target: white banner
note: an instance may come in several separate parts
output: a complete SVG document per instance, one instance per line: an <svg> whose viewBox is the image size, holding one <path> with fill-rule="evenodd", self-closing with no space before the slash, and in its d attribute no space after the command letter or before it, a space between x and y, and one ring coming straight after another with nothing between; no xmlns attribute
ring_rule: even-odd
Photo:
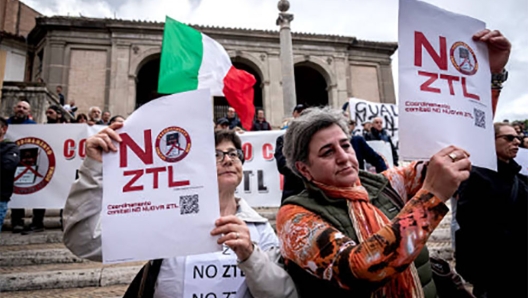
<svg viewBox="0 0 528 298"><path fill-rule="evenodd" d="M220 247L216 242L217 238L210 235L214 227L214 221L220 217L214 141L212 120L211 99L209 90L199 90L162 97L151 101L137 109L125 122L124 126L117 131L122 140L117 151L103 154L103 203L101 225L103 263L113 263L163 258L220 251Z"/></svg>
<svg viewBox="0 0 528 298"><path fill-rule="evenodd" d="M238 186L236 195L243 198L253 207L276 207L280 206L282 193L281 180L274 157L276 139L286 131L282 130L275 130L273 131L245 132L239 135L241 139L245 158L246 160L243 166L244 173L242 183Z"/></svg>
<svg viewBox="0 0 528 298"><path fill-rule="evenodd" d="M368 122L372 123L373 119L380 116L383 120L383 127L391 138L393 143L396 148L399 148L399 136L398 131L399 127L398 122L398 107L394 104L380 103L376 103L361 99L355 98L350 98L349 103L350 115L351 119L356 121L356 126L353 135L363 135L364 130L363 127L363 123Z"/></svg>
<svg viewBox="0 0 528 298"><path fill-rule="evenodd" d="M484 43L473 41L472 36L485 28L485 24L478 20L446 11L424 2L413 0L399 0L399 78L400 154L403 160L426 160L441 149L449 145L456 145L468 151L471 155L470 159L474 165L496 170L496 163L492 115L488 50Z"/></svg>
<svg viewBox="0 0 528 298"><path fill-rule="evenodd" d="M21 161L16 169L13 195L9 204L9 208L63 208L71 186L76 177L77 171L85 155L84 144L87 137L99 131L105 126L89 126L85 124L53 124L19 125L14 124L9 126L6 138L14 141L20 148Z"/></svg>
<svg viewBox="0 0 528 298"><path fill-rule="evenodd" d="M392 153L392 149L390 143L383 141L367 141L367 143L376 153L380 155L387 165L390 168L394 167L394 165ZM367 170L371 171L370 167L374 167L368 163L365 164ZM376 173L375 169L374 168L374 173Z"/></svg>
<svg viewBox="0 0 528 298"><path fill-rule="evenodd" d="M528 176L528 149L523 148L519 148L519 150L515 159L515 160L522 168L520 172L522 174Z"/></svg>

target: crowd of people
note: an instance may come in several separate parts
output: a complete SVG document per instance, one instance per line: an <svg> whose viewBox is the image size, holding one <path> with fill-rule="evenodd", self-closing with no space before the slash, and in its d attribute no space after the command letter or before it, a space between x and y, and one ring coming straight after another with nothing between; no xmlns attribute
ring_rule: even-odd
<svg viewBox="0 0 528 298"><path fill-rule="evenodd" d="M519 173L521 167L514 161L520 146L525 146L527 134L522 123L498 123L494 124L498 171L471 166L470 155L464 148L445 146L425 162L417 160L401 167L396 149L390 137L383 128L383 118L374 118L370 126L363 124L366 134L352 135L356 124L343 110L326 107L308 107L299 103L292 112L292 117L281 126L286 132L276 139L275 157L277 169L284 177L284 187L275 232L268 221L257 213L235 190L242 180L244 157L238 132L244 132L234 108L229 108L226 115L215 122L215 156L221 218L215 219L215 228L209 233L229 250L246 277L236 297L490 297L527 297L528 263L528 177ZM78 114L76 119L80 123L109 125L86 141L86 155L68 197L64 210L64 243L76 256L95 261L102 261L101 235L100 231L103 185L102 152L117 151L121 139L115 131L123 126L123 117L110 115L93 106L86 115ZM449 210L445 202L455 198L459 228L456 232L456 270L474 286L471 294L465 288L446 296L430 262L427 241ZM124 297L182 297L187 282L184 272L187 257L176 257L149 261L132 282ZM34 124L28 116L32 108L25 102L18 102L14 109L14 116L0 123L0 135L2 147L2 175L13 175L17 160L16 146L3 140L9 124ZM488 46L490 55L490 72L502 72L508 60L511 44L499 31L484 30L472 37ZM368 145L367 140L380 140L391 144L394 165L389 164ZM263 110L258 110L251 131L272 130ZM50 107L46 112L48 123L61 123L61 109ZM33 212L33 232L41 230L43 213L36 208ZM2 200L0 211L7 209L9 188L2 179ZM492 85L494 100L498 99L502 85L495 81ZM22 231L15 211L12 231ZM375 173L363 170L365 162L375 166Z"/></svg>

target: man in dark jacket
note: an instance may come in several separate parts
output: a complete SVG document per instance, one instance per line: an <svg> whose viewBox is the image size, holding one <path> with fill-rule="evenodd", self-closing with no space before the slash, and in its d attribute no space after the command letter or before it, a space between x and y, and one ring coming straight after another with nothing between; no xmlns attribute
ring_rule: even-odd
<svg viewBox="0 0 528 298"><path fill-rule="evenodd" d="M236 116L235 111L235 109L231 107L229 107L225 118L229 121L229 129L235 129L236 127L240 127L238 128L243 129L240 119Z"/></svg>
<svg viewBox="0 0 528 298"><path fill-rule="evenodd" d="M7 123L10 124L36 124L36 122L30 119L29 116L31 111L31 107L29 103L25 101L20 101L13 107L14 115L8 119L7 118Z"/></svg>
<svg viewBox="0 0 528 298"><path fill-rule="evenodd" d="M13 192L14 179L16 168L20 160L20 155L18 146L14 142L4 139L8 128L8 124L6 119L0 117L0 179L0 232L6 214L9 202Z"/></svg>
<svg viewBox="0 0 528 298"><path fill-rule="evenodd" d="M504 123L495 123L495 143L498 162L498 172L473 166L469 179L462 184L459 189L456 218L460 228L455 234L456 258L456 269L467 281L473 284L473 292L478 297L528 297L527 285L528 277L528 230L527 226L528 210L528 177L519 174L521 167L513 160L517 154L520 142L519 137L511 125Z"/></svg>
<svg viewBox="0 0 528 298"><path fill-rule="evenodd" d="M365 139L368 141L375 140L382 140L386 142L390 143L391 148L393 157L393 162L395 166L398 166L398 154L396 148L393 143L391 138L383 127L383 120L381 117L377 117L373 119L371 131L365 135Z"/></svg>
<svg viewBox="0 0 528 298"><path fill-rule="evenodd" d="M252 131L264 131L271 130L271 125L265 119L264 110L260 109L258 109L257 112L257 118L258 119L254 120L251 130Z"/></svg>
<svg viewBox="0 0 528 298"><path fill-rule="evenodd" d="M376 173L381 173L387 169L387 165L381 156L372 149L365 140L362 136L356 135L358 136L352 136L351 141L352 146L355 152L357 160L359 165L359 169L365 170L365 161L366 161L376 168ZM356 123L354 120L349 120L349 129L351 133L354 131Z"/></svg>

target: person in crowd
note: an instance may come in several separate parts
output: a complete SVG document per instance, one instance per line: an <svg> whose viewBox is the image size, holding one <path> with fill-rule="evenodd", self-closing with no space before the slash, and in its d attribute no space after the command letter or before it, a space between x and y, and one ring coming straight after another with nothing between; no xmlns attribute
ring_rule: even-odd
<svg viewBox="0 0 528 298"><path fill-rule="evenodd" d="M110 125L115 122L123 123L125 120L126 119L122 116L120 115L116 115L112 117L111 117L108 122L108 125Z"/></svg>
<svg viewBox="0 0 528 298"><path fill-rule="evenodd" d="M86 114L82 113L78 114L76 118L75 123L88 123L88 118Z"/></svg>
<svg viewBox="0 0 528 298"><path fill-rule="evenodd" d="M514 161L521 143L521 138L513 127L506 123L494 123L495 147L497 158L497 171L479 167L473 165L469 179L460 186L458 197L456 219L460 227L455 234L456 269L464 279L473 285L473 293L478 297L528 297L528 293L526 283L528 279L528 227L527 223L528 213L528 177L519 173L522 167ZM491 242L484 240L488 238Z"/></svg>
<svg viewBox="0 0 528 298"><path fill-rule="evenodd" d="M229 129L229 120L227 118L223 117L221 118L219 118L216 122L215 130L222 129Z"/></svg>
<svg viewBox="0 0 528 298"><path fill-rule="evenodd" d="M271 130L271 125L266 121L264 111L265 110L259 109L257 111L257 118L253 121L253 125L252 126L251 131L264 131Z"/></svg>
<svg viewBox="0 0 528 298"><path fill-rule="evenodd" d="M77 105L76 107L74 101L70 101L69 104L64 105L64 107L63 108L72 115L73 119L75 116L75 114L78 109Z"/></svg>
<svg viewBox="0 0 528 298"><path fill-rule="evenodd" d="M66 103L65 97L62 92L62 86L58 85L56 88L56 92L58 97L59 97L60 106L63 107Z"/></svg>
<svg viewBox="0 0 528 298"><path fill-rule="evenodd" d="M0 232L2 227L8 207L8 203L13 193L15 173L20 160L20 154L18 146L12 141L5 138L8 128L8 124L7 120L0 116L0 175L1 179L0 184Z"/></svg>
<svg viewBox="0 0 528 298"><path fill-rule="evenodd" d="M215 135L215 142L221 218L215 220L216 227L211 232L211 236L219 236L218 243L226 245L233 251L238 261L238 265L244 273L247 290L243 295L238 294L237 297L296 297L296 291L291 279L285 270L277 263L280 257L278 240L269 222L250 207L244 199L235 196L235 191L242 179L242 167L244 160L240 139L233 130L216 130ZM95 261L101 261L101 234L97 232L100 228L100 215L102 208L102 182L103 178L102 165L102 152L117 151L113 141L119 142L120 138L114 130L122 127L122 123L114 123L86 141L86 158L81 166L78 179L72 187L64 209L65 219L64 244L77 256ZM163 259L155 285L153 297L181 297L186 281L184 276L185 257ZM126 295L137 297L136 290L132 285Z"/></svg>
<svg viewBox="0 0 528 298"><path fill-rule="evenodd" d="M372 126L372 122L366 121L368 122L364 122L362 123L363 129L362 134L365 138L368 134L370 134Z"/></svg>
<svg viewBox="0 0 528 298"><path fill-rule="evenodd" d="M36 124L36 122L31 119L30 120L31 107L29 103L25 101L20 101L13 107L14 115L7 119L8 124Z"/></svg>
<svg viewBox="0 0 528 298"><path fill-rule="evenodd" d="M280 135L276 140L275 152L274 155L279 173L283 175L283 190L281 198L281 201L292 195L300 193L304 188L304 184L301 178L292 172L286 164L286 160L283 154L284 135ZM299 117L306 106L299 104L294 109L292 113L293 119Z"/></svg>
<svg viewBox="0 0 528 298"><path fill-rule="evenodd" d="M11 224L13 233L19 233L23 232L25 233L40 232L44 230L43 220L45 213L45 209L33 209L33 213L32 222L29 227L25 228L24 221L25 210L16 208L11 210ZM36 122L30 119L31 107L29 103L25 101L19 101L14 108L14 115L10 117L7 121L8 124L36 124Z"/></svg>
<svg viewBox="0 0 528 298"><path fill-rule="evenodd" d="M229 121L229 129L236 129L237 126L239 129L243 129L240 119L236 116L235 109L231 107L229 107L225 118Z"/></svg>
<svg viewBox="0 0 528 298"><path fill-rule="evenodd" d="M523 125L519 122L515 122L513 125L513 127L518 136L523 137L524 135L523 129Z"/></svg>
<svg viewBox="0 0 528 298"><path fill-rule="evenodd" d="M520 145L520 147L528 149L528 135L525 135L522 140L522 141Z"/></svg>
<svg viewBox="0 0 528 298"><path fill-rule="evenodd" d="M396 148L393 143L391 138L383 127L383 118L381 117L376 117L373 121L372 128L371 126L370 132L365 135L365 139L368 141L375 140L381 140L389 143L391 147L393 162L395 166L398 166L398 154Z"/></svg>
<svg viewBox="0 0 528 298"><path fill-rule="evenodd" d="M301 114L303 110L307 108L307 106L303 104L297 104L294 108L293 112L292 113L292 118L289 118L285 120L281 127L283 130L288 128L289 122L297 117Z"/></svg>
<svg viewBox="0 0 528 298"><path fill-rule="evenodd" d="M300 297L437 297L425 242L449 210L444 203L454 192L462 181L469 176L470 163L468 152L454 146L443 148L427 162L414 162L405 167L389 169L381 174L374 174L359 170L358 162L351 144L346 120L341 111L328 108L313 108L303 112L299 118L293 120L284 137L284 155L291 170L303 179L306 190L285 200L277 215L277 230L287 268L295 283Z"/></svg>
<svg viewBox="0 0 528 298"><path fill-rule="evenodd" d="M102 115L101 119L103 123L103 124L108 125L111 118L111 113L108 111L106 111L102 113Z"/></svg>
<svg viewBox="0 0 528 298"><path fill-rule="evenodd" d="M47 124L65 123L66 122L64 118L63 117L62 111L59 106L55 105L50 105L46 111Z"/></svg>
<svg viewBox="0 0 528 298"><path fill-rule="evenodd" d="M349 120L348 124L349 126L349 131L352 136L350 141L353 148L355 152L356 157L358 161L359 169L365 170L365 161L369 163L376 168L376 173L381 173L387 169L387 165L384 159L370 147L363 137L358 135L354 136L352 134L355 128L356 122L353 120Z"/></svg>
<svg viewBox="0 0 528 298"><path fill-rule="evenodd" d="M89 117L88 124L91 125L95 125L93 124L100 125L104 125L104 123L101 118L101 110L100 108L96 106L91 106L93 107L90 107L88 115Z"/></svg>

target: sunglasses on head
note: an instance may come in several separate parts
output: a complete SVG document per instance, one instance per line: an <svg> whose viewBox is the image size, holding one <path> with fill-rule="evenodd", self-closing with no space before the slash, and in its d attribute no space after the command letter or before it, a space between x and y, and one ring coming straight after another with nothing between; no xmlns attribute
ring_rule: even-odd
<svg viewBox="0 0 528 298"><path fill-rule="evenodd" d="M513 135L509 134L510 135L500 135L495 138L503 138L509 142L511 142L515 140L516 139L522 142L522 137L521 137L517 135Z"/></svg>

